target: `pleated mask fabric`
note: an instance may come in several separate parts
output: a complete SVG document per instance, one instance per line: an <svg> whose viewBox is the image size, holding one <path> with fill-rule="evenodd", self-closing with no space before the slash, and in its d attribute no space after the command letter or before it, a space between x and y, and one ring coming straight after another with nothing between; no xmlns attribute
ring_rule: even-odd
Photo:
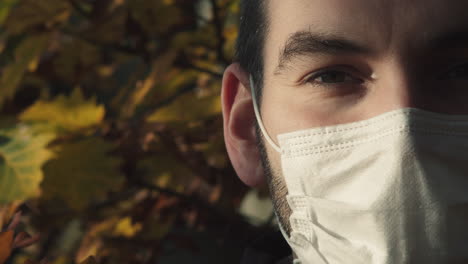
<svg viewBox="0 0 468 264"><path fill-rule="evenodd" d="M398 109L366 120L346 124L308 129L277 135L279 146L271 139L263 126L253 91L254 108L260 128L266 139L281 156L281 169L288 191L287 200L292 212L290 218L291 232L288 236L280 226L287 241L297 256L295 263L310 264L365 264L468 263L468 116L435 113L413 108Z"/></svg>

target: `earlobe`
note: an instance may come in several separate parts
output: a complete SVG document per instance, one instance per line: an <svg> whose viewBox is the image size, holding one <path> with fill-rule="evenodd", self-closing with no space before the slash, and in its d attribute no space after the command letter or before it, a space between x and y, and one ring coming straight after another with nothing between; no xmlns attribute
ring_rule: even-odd
<svg viewBox="0 0 468 264"><path fill-rule="evenodd" d="M224 135L226 147L232 164L240 179L246 184L250 186L257 186L264 183L264 178L263 171L261 167L260 154L257 145L257 141L255 131L255 118L251 95L249 89L249 75L241 68L239 64L235 63L226 68L223 78L221 99L222 97Z"/></svg>

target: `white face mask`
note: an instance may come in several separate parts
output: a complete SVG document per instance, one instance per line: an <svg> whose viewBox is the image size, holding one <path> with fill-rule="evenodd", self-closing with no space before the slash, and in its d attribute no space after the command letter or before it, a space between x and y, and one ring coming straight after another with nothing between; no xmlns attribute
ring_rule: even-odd
<svg viewBox="0 0 468 264"><path fill-rule="evenodd" d="M270 137L262 124L253 90L254 109L261 131L271 146L281 154L282 173L288 190L287 200L292 211L289 219L292 231L289 237L282 231L286 239L298 258L294 263L311 264L417 264L468 263L468 116L459 116L439 114L411 108L399 109L367 120L346 124L304 130L278 135L279 147Z"/></svg>

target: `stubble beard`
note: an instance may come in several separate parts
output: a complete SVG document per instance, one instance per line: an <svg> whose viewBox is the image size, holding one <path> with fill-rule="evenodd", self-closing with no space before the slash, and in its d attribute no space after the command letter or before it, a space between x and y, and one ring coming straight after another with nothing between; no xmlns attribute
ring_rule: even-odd
<svg viewBox="0 0 468 264"><path fill-rule="evenodd" d="M270 160L266 151L263 138L260 130L257 123L256 126L256 132L257 144L261 158L262 165L265 176L267 180L271 200L279 222L289 237L291 230L291 226L289 220L291 214L291 210L287 202L286 197L288 193L287 189L282 172L276 169L272 168Z"/></svg>

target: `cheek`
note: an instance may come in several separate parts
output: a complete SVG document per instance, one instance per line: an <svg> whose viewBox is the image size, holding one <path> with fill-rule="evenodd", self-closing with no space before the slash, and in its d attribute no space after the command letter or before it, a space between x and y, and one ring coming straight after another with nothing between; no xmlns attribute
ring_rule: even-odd
<svg viewBox="0 0 468 264"><path fill-rule="evenodd" d="M357 100L348 98L327 98L318 94L313 94L306 89L302 88L282 86L267 86L268 92L264 94L262 106L262 117L265 128L272 139L277 143L277 135L300 130L351 122L362 119L362 107Z"/></svg>

